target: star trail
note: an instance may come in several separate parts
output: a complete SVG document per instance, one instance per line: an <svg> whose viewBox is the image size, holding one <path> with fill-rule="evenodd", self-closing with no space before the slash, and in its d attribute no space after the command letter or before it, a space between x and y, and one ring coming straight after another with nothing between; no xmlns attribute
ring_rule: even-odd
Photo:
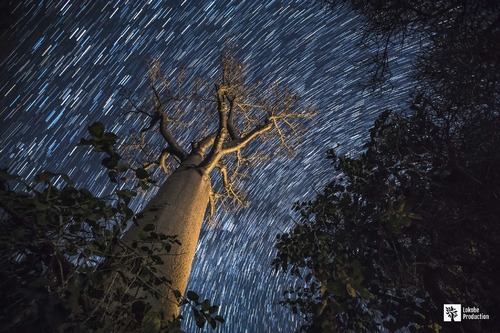
<svg viewBox="0 0 500 333"><path fill-rule="evenodd" d="M326 12L306 1L245 1L215 0L211 1L123 0L108 1L20 0L14 10L18 18L15 24L0 34L0 165L28 180L42 170L65 172L81 187L86 187L98 195L110 192L109 184L90 149L76 146L89 124L99 120L121 137L126 137L133 128L143 125L144 119L124 112L126 105L119 92L127 91L137 98L146 98L148 91L147 62L159 58L166 75L173 75L183 68L189 72L187 85L193 84L196 76L212 79L216 75L219 54L228 39L238 45L238 54L248 66L249 81L265 85L276 81L292 88L321 111L292 159L276 156L252 169L251 179L245 181L245 189L252 204L241 212L227 214L221 210L215 218L215 225L206 225L202 231L188 289L193 290L221 305L220 311L227 321L216 332L291 332L300 325L298 318L278 304L283 290L294 282L282 274L276 274L271 266L275 236L292 227L291 209L293 202L312 198L332 177L333 172L325 159L325 150L338 146L341 153L356 152L367 137L367 131L376 116L385 109L399 109L405 99L407 88L402 74L410 70L408 59L392 59L394 90L381 97L359 87L367 77L366 61L372 51L360 45L359 18L346 11ZM184 327L189 332L199 331L189 318ZM181 139L189 137L189 126L182 129ZM135 204L138 211L147 201L147 196ZM272 153L274 148L265 145L260 151Z"/></svg>

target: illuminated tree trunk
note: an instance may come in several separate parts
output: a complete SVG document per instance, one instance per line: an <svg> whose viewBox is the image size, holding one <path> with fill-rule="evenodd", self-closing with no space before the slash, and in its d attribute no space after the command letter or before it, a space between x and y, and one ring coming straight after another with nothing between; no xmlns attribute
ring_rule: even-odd
<svg viewBox="0 0 500 333"><path fill-rule="evenodd" d="M166 145L156 161L150 161L149 165L157 165L168 172L167 159L180 164L174 173L170 175L157 194L146 207L141 218L126 234L123 239L128 245L140 241L144 227L152 224L156 226L156 232L175 237L181 242L181 246L172 246L171 252L165 255L160 274L172 282L171 288L164 287L159 301L146 295L148 303L153 304L153 312L162 312L167 320L180 313L173 290L185 293L200 232L209 201L212 214L215 201L230 198L238 205L242 205L243 201L237 188L238 179L241 173L237 171L250 163L250 157L246 157L242 151L249 143L258 138L270 139L274 137L280 141L287 152L291 153L296 142L293 138L301 132L302 122L312 119L315 110L309 105L302 105L297 96L288 89L272 85L267 91L255 96L253 90L244 83L244 67L231 52L223 56L221 77L215 83L215 90L207 92L208 96L201 96L198 90L183 96L181 87L183 80L181 76L177 80L177 87L173 90L169 80L160 77L158 63L150 67L150 73L153 111L146 111L129 99L135 113L146 115L151 122L141 130L141 134L154 129L158 126L159 132L165 141ZM189 152L183 148L188 145L178 142L174 131L177 124L182 122L182 115L193 115L189 112L195 103L202 103L200 110L215 110L217 118L210 116L203 118L206 113L200 112L197 120L192 125L201 132L206 132L212 122L218 121L218 127L191 143ZM209 175L214 171L218 171L222 185L220 190L213 190ZM184 110L181 106L187 101L191 101Z"/></svg>
<svg viewBox="0 0 500 333"><path fill-rule="evenodd" d="M152 223L156 225L156 232L168 235L176 235L182 246L172 246L171 252L163 256L164 264L157 267L166 278L172 281L171 289L164 288L160 291L165 295L159 300L152 300L154 307L153 311L163 313L167 319L171 319L173 315L179 315L179 307L171 290L179 290L183 295L186 289L195 252L201 228L208 203L211 189L211 183L208 175L204 175L202 171L196 168L202 160L201 155L193 155L182 162L175 172L171 174L147 206L143 212L143 216L139 221L139 226L134 225L126 234L123 239L126 243L130 243L140 238L140 234L145 226Z"/></svg>

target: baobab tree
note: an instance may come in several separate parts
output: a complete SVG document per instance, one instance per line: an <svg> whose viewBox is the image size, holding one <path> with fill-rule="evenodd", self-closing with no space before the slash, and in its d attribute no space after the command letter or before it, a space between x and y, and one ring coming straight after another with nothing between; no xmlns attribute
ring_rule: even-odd
<svg viewBox="0 0 500 333"><path fill-rule="evenodd" d="M242 168L248 165L251 160L263 156L256 151L257 145L250 147L253 142L265 140L282 147L290 155L307 122L313 119L315 111L313 107L304 103L289 89L273 84L266 90L247 84L245 78L245 67L232 52L226 52L221 57L220 77L211 85L198 79L192 91L183 92L184 72L172 82L161 74L159 62L152 63L149 68L152 95L150 106L143 106L127 96L132 113L145 117L147 125L140 129L139 135L144 143L144 137L155 131L161 135L165 145L156 158L144 162L134 170L138 178L148 179L147 169L157 166L169 175L154 197L147 205L140 217L123 236L122 241L126 244L136 246L141 239L144 230L153 230L159 234L175 236L176 241L182 245L164 251L158 271L171 282L156 290L159 297L148 299L153 306L152 312L167 320L179 314L180 293L185 292L202 224L206 217L213 214L217 203L228 202L241 206L246 204L239 187ZM194 139L186 146L177 137L180 127L187 122L195 134ZM109 156L104 163L115 177L119 157L114 151L108 151Z"/></svg>

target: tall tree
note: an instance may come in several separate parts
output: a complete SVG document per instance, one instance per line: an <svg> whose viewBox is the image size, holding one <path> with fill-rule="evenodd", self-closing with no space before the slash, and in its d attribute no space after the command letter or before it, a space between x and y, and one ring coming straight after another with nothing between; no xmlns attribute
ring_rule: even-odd
<svg viewBox="0 0 500 333"><path fill-rule="evenodd" d="M500 9L497 2L463 1L416 1L327 1L331 3L348 3L365 15L368 35L373 34L375 40L383 40L381 52L386 55L391 51L389 40L396 34L417 34L423 42L418 50L413 73L409 78L415 80L409 109L397 114L385 112L377 119L363 153L355 157L337 157L332 150L328 153L335 166L335 179L316 199L295 206L302 220L291 232L278 236L278 255L274 262L277 268L288 269L305 280L305 288L290 289L284 302L307 319L304 331L377 331L383 328L394 331L403 327L414 331L477 332L493 332L498 327L500 291L495 282L500 276L498 259L500 178L499 126L500 64ZM443 304L458 303L479 308L481 312L490 316L488 320L443 324ZM387 61L375 69L386 69Z"/></svg>
<svg viewBox="0 0 500 333"><path fill-rule="evenodd" d="M163 262L158 269L171 281L171 285L157 291L162 297L150 300L156 303L154 310L169 319L179 313L178 301L180 293L185 292L202 224L210 202L209 216L213 214L217 202L229 201L242 206L245 202L239 188L241 171L251 160L259 157L255 150L249 148L252 142L264 139L280 144L286 153L291 154L306 121L312 119L314 112L312 106L302 103L296 94L275 84L266 89L250 86L245 81L245 67L231 51L226 51L221 58L220 76L213 87L198 79L193 90L184 92L185 72L172 83L161 74L158 62L151 64L149 73L151 82L152 99L149 110L131 98L127 98L132 108L131 112L145 117L148 123L140 131L141 140L152 131L158 131L164 140L165 146L154 160L144 161L135 171L137 177L145 180L149 178L147 169L156 166L169 173L167 180L162 184L154 198L147 205L137 222L124 234L123 241L135 246L141 239L144 227L166 235L174 235L181 246L173 248L161 258ZM103 162L110 170L110 177L115 180L122 167L119 162L120 156L113 150L105 149L109 156ZM189 123L190 129L195 132L188 149L175 137L182 123ZM215 176L215 185L222 185L218 191L211 183ZM90 144L90 140L83 140L82 144Z"/></svg>
<svg viewBox="0 0 500 333"><path fill-rule="evenodd" d="M186 305L192 308L197 326L202 327L207 323L214 328L224 319L216 314L218 307L192 291L185 291L201 227L205 218L213 215L216 204L239 207L246 203L240 188L244 169L263 156L256 150L263 141L282 146L284 154L291 154L306 124L314 116L314 108L301 102L296 94L275 84L265 89L245 83L245 67L232 52L227 51L221 58L220 77L210 84L198 79L191 90L185 91L185 71L171 82L160 73L159 62L150 65L151 101L141 103L130 97L125 97L130 108L126 115L143 117L145 125L138 130L137 141L117 146L118 136L105 130L105 125L99 121L87 127L91 136L81 140L80 145L91 145L94 150L106 154L100 163L107 168L111 182L121 182L131 178L138 179L140 188L146 189L153 184L151 170L155 167L169 175L141 214L134 215L129 205L136 192L128 189L117 190L109 199L97 198L85 189L76 189L65 174L46 172L36 175L34 184L29 184L0 168L0 255L2 288L0 299L6 306L0 312L0 331L31 331L38 329L45 331L85 331L94 330L115 331L180 332L179 306ZM160 135L164 146L151 148L146 141ZM187 123L190 128L191 138L189 146L184 144L179 138L187 139L182 130Z"/></svg>

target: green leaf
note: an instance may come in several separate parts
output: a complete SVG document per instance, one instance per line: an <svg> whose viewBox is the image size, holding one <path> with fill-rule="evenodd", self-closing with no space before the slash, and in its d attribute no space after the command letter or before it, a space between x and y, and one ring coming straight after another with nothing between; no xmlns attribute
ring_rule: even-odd
<svg viewBox="0 0 500 333"><path fill-rule="evenodd" d="M205 299L201 304L201 308L205 311L209 311L211 307L211 304L209 300L207 299Z"/></svg>
<svg viewBox="0 0 500 333"><path fill-rule="evenodd" d="M104 134L104 137L105 141L111 144L115 144L118 138L119 137L115 134L116 133L108 132Z"/></svg>
<svg viewBox="0 0 500 333"><path fill-rule="evenodd" d="M173 293L176 298L177 299L179 300L180 299L182 295L180 291L178 290L173 290Z"/></svg>
<svg viewBox="0 0 500 333"><path fill-rule="evenodd" d="M217 305L213 305L209 308L208 312L211 314L213 314L217 312L219 308L219 306Z"/></svg>
<svg viewBox="0 0 500 333"><path fill-rule="evenodd" d="M118 159L114 156L110 157L106 157L102 159L101 164L107 168L110 169L115 169L118 165Z"/></svg>
<svg viewBox="0 0 500 333"><path fill-rule="evenodd" d="M19 177L19 176L11 174L6 170L8 169L0 168L0 181L4 181L18 179Z"/></svg>
<svg viewBox="0 0 500 333"><path fill-rule="evenodd" d="M171 244L165 242L163 243L164 249L168 254L171 250Z"/></svg>
<svg viewBox="0 0 500 333"><path fill-rule="evenodd" d="M68 175L64 173L59 173L60 176L64 179L68 186L73 186L73 183Z"/></svg>
<svg viewBox="0 0 500 333"><path fill-rule="evenodd" d="M117 190L116 193L118 196L126 202L129 202L131 198L135 197L137 194L137 192L129 190Z"/></svg>
<svg viewBox="0 0 500 333"><path fill-rule="evenodd" d="M362 298L364 298L366 300L370 299L373 296L367 288L362 288L359 292Z"/></svg>
<svg viewBox="0 0 500 333"><path fill-rule="evenodd" d="M147 179L149 176L148 172L144 169L143 168L139 168L135 170L136 177L140 179Z"/></svg>
<svg viewBox="0 0 500 333"><path fill-rule="evenodd" d="M104 135L104 129L105 127L103 123L101 122L94 122L93 124L88 127L88 131L90 132L93 137L98 138L102 138Z"/></svg>
<svg viewBox="0 0 500 333"><path fill-rule="evenodd" d="M84 145L93 145L95 141L91 139L89 139L81 138L79 144L78 142L77 146Z"/></svg>
<svg viewBox="0 0 500 333"><path fill-rule="evenodd" d="M46 182L49 183L51 178L57 175L51 172L45 171L41 173L40 173L35 176L35 181L38 183L42 182Z"/></svg>
<svg viewBox="0 0 500 333"><path fill-rule="evenodd" d="M116 169L119 172L125 172L129 169L128 168L127 166L123 164L119 164Z"/></svg>
<svg viewBox="0 0 500 333"><path fill-rule="evenodd" d="M355 298L357 296L357 292L356 291L351 285L352 284L347 283L346 288L346 290L351 297Z"/></svg>
<svg viewBox="0 0 500 333"><path fill-rule="evenodd" d="M199 295L193 291L189 290L187 293L187 295L188 299L189 299L196 302L197 300L198 302L199 296Z"/></svg>
<svg viewBox="0 0 500 333"><path fill-rule="evenodd" d="M110 180L110 181L115 183L117 182L116 178L118 175L118 173L114 170L112 170L108 172L108 176Z"/></svg>
<svg viewBox="0 0 500 333"><path fill-rule="evenodd" d="M203 328L206 322L206 321L205 317L200 314L197 310L193 309L195 320L195 324L196 322L197 327L202 328Z"/></svg>

